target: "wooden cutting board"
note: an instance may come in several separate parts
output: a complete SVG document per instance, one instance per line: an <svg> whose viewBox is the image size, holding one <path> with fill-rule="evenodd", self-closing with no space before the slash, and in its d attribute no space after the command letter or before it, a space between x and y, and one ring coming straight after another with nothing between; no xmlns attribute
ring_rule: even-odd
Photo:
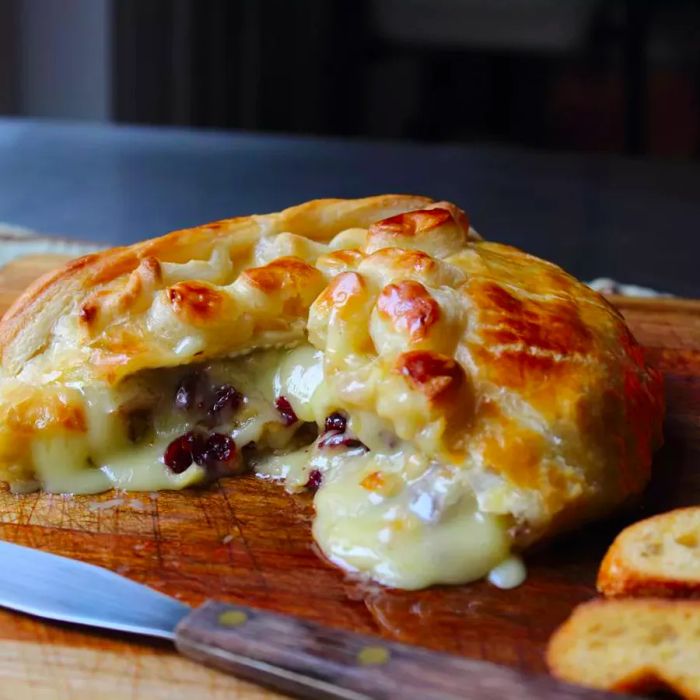
<svg viewBox="0 0 700 700"><path fill-rule="evenodd" d="M700 502L700 301L619 299L615 300L653 362L665 372L668 409L665 446L657 455L653 480L641 507L601 524L588 526L547 548L526 556L529 574L526 584L512 591L501 591L484 582L458 587L438 587L418 592L399 592L353 582L315 555L310 535L311 499L287 495L280 487L248 477L230 479L205 490L152 494L111 493L87 497L34 494L19 496L0 491L0 538L66 555L104 566L195 605L209 596L299 615L328 624L543 673L543 650L551 631L568 615L574 605L593 596L596 568L608 544L625 523L661 510ZM180 658L165 644L152 644L117 635L96 633L39 621L0 610L0 698L246 698L279 697ZM33 256L0 269L0 312L30 280L60 262L56 257Z"/></svg>

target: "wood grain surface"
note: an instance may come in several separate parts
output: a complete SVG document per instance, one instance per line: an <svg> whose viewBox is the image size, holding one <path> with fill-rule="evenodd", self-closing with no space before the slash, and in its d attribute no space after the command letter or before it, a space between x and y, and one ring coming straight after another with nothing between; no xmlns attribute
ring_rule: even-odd
<svg viewBox="0 0 700 700"><path fill-rule="evenodd" d="M316 555L310 536L311 500L286 494L281 487L249 477L231 478L209 488L176 493L107 494L85 497L33 494L18 496L0 491L0 538L99 564L195 605L210 597L298 615L323 623L543 673L543 650L548 636L576 604L593 596L595 575L602 554L624 524L661 510L700 502L700 301L619 299L615 299L650 358L665 374L668 414L665 427L666 443L656 458L653 478L642 502L630 511L605 522L588 526L526 557L529 575L524 586L504 592L484 582L458 587L437 587L417 592L394 591L352 581ZM168 647L38 621L0 610L0 698L185 697L269 698L278 696L181 659ZM55 257L35 256L0 269L0 311L34 277L58 263Z"/></svg>

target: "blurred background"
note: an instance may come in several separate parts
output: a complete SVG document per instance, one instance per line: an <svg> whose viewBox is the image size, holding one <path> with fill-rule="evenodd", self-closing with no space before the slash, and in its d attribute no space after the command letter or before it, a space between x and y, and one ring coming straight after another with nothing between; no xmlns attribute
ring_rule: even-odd
<svg viewBox="0 0 700 700"><path fill-rule="evenodd" d="M584 151L692 159L700 157L700 3L696 0L0 0L0 114L113 122L245 129L256 131L393 138L437 142L505 143L552 150Z"/></svg>

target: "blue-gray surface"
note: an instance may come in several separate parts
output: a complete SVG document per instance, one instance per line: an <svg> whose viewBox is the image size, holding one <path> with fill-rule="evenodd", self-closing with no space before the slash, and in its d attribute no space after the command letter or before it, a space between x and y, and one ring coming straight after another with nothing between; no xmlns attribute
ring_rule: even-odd
<svg viewBox="0 0 700 700"><path fill-rule="evenodd" d="M474 226L490 239L514 244L557 262L579 277L608 276L689 296L700 296L700 277L697 260L700 253L700 166L690 163L627 160L602 156L551 154L502 147L401 144L168 129L7 120L0 120L0 220L52 233L115 244L135 241L172 230L238 214L271 211L312 198L328 196L351 197L387 192L419 193L456 201L470 213Z"/></svg>

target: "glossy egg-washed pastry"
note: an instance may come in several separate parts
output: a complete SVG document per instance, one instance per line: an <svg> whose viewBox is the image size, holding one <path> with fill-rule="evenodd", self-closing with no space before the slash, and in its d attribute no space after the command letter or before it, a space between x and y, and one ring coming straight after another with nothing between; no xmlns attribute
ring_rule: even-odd
<svg viewBox="0 0 700 700"><path fill-rule="evenodd" d="M230 219L82 258L37 282L15 304L0 324L0 476L16 491L94 493L114 488L134 490L179 489L213 478L254 468L259 475L282 480L289 490L315 490L313 535L330 561L389 585L407 588L468 581L487 575L504 586L518 582L519 568L511 556L536 541L604 513L640 491L648 481L652 452L661 440L662 400L660 374L646 366L641 350L618 313L602 297L553 265L508 246L482 241L457 206L420 197L386 195L358 200L318 200L269 215Z"/></svg>

